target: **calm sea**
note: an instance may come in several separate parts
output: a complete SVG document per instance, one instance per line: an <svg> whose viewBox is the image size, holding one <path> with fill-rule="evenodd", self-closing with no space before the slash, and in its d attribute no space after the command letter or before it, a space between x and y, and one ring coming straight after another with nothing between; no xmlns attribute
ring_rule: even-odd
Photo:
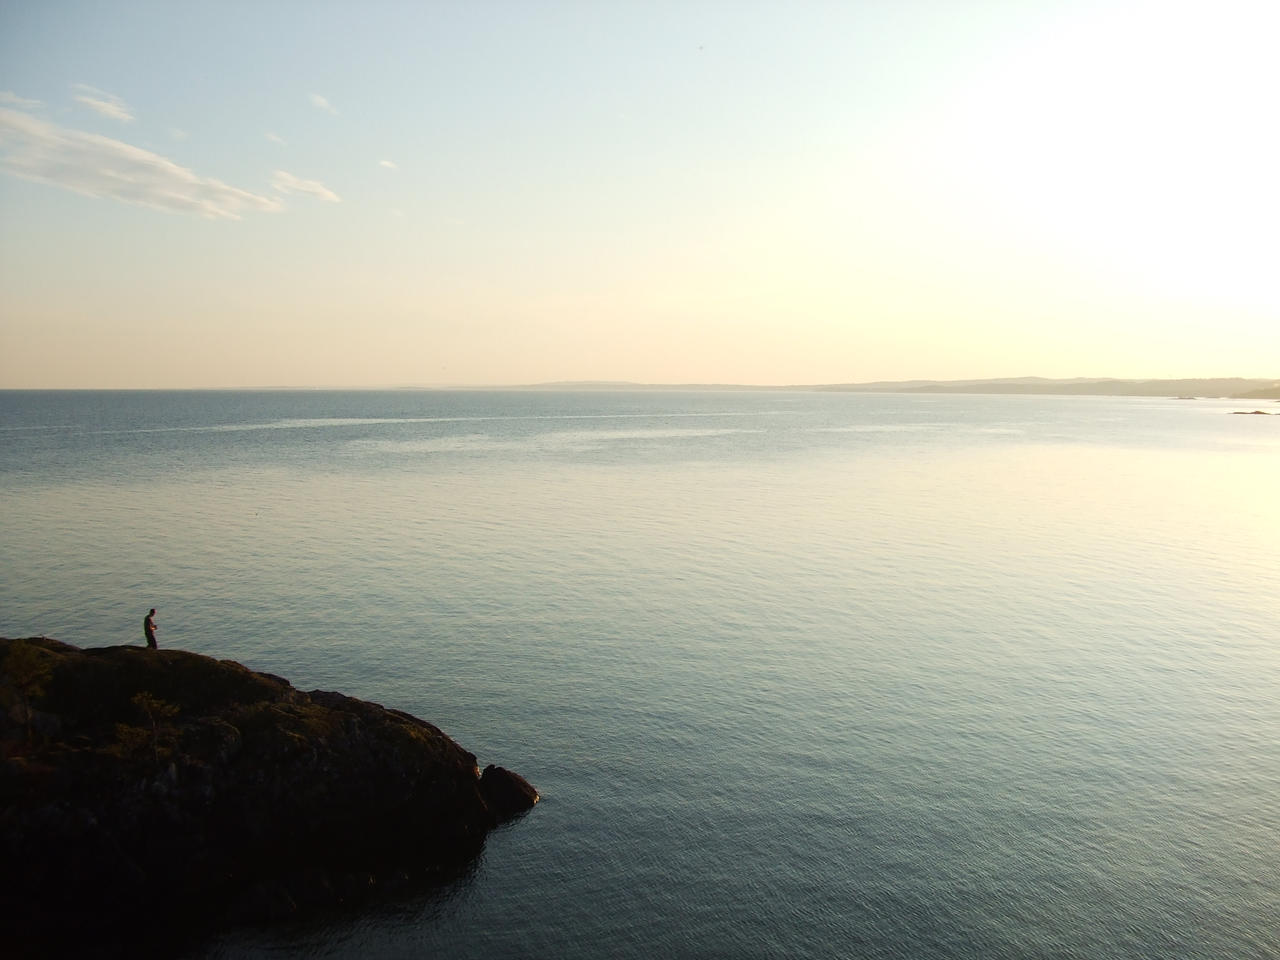
<svg viewBox="0 0 1280 960"><path fill-rule="evenodd" d="M160 644L238 660L307 688L336 689L428 718L477 755L525 774L546 798L531 814L493 834L473 871L448 890L302 924L231 932L195 948L192 958L708 958L1277 958L1280 939L1280 417L1229 416L1255 402L773 392L408 392L0 393L0 635L48 635L83 646L140 643L142 616L156 606Z"/></svg>

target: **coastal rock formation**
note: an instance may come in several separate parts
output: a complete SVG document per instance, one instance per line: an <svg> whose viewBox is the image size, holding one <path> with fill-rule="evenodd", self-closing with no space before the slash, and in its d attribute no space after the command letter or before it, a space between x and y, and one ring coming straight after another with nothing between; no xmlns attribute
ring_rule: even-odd
<svg viewBox="0 0 1280 960"><path fill-rule="evenodd" d="M501 819L506 819L517 815L532 807L539 799L536 789L522 777L502 767L488 765L480 777L480 789L490 810Z"/></svg>
<svg viewBox="0 0 1280 960"><path fill-rule="evenodd" d="M539 795L522 777L492 766L480 777L475 758L435 727L410 715L331 692L300 692L281 678L188 652L127 647L83 649L41 638L0 642L0 914L9 918L6 942L42 952L142 930L207 928L229 920L257 920L360 899L375 890L443 879L462 871L478 852L489 829L536 804Z"/></svg>

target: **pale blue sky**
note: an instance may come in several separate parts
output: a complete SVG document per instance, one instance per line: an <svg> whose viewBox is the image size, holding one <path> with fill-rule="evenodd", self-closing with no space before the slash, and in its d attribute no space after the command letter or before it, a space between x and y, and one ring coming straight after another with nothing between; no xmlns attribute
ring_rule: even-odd
<svg viewBox="0 0 1280 960"><path fill-rule="evenodd" d="M1273 115L1280 74L1272 47L1280 19L1273 3L902 2L831 3L0 3L0 387L495 384L571 379L779 383L998 376L1280 376L1279 137Z"/></svg>

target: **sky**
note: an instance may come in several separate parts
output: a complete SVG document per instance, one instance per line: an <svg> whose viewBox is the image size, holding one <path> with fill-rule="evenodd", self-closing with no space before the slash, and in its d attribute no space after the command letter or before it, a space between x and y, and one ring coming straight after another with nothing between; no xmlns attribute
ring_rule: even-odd
<svg viewBox="0 0 1280 960"><path fill-rule="evenodd" d="M0 0L0 388L392 387L595 380L659 383L813 384L920 378L1280 376L1280 56L1280 5L1268 1L976 0L465 2L174 0L158 3Z"/></svg>

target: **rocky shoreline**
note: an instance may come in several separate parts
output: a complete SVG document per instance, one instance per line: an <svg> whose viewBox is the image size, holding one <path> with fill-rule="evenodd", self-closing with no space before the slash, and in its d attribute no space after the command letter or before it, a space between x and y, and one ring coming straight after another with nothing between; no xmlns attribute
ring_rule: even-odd
<svg viewBox="0 0 1280 960"><path fill-rule="evenodd" d="M532 807L539 795L524 779L497 766L478 770L476 758L432 725L405 713L331 692L297 690L281 678L185 651L123 646L83 650L53 639L0 640L0 861L0 900L8 943L43 953L102 947L104 937L123 945L169 933L298 915L452 877L476 858L490 829Z"/></svg>

